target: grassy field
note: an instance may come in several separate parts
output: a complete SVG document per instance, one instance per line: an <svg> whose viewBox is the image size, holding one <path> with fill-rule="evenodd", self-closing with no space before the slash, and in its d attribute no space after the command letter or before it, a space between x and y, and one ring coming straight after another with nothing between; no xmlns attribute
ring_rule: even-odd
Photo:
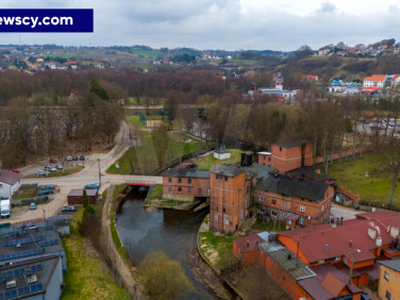
<svg viewBox="0 0 400 300"><path fill-rule="evenodd" d="M231 265L236 259L233 255L233 239L238 236L227 234L222 236L218 235L216 236L214 231L207 231L205 232L199 232L199 247L200 251L204 254L208 261L214 266L219 269L223 269Z"/></svg>
<svg viewBox="0 0 400 300"><path fill-rule="evenodd" d="M163 186L162 184L158 184L154 186L153 187L150 192L148 199L148 201L151 201L155 199L161 199L163 195Z"/></svg>
<svg viewBox="0 0 400 300"><path fill-rule="evenodd" d="M155 146L152 135L147 132L140 132L141 136L141 146L131 147L116 163L120 166L117 168L115 163L108 168L107 173L118 174L131 174L130 161L133 161L135 165L135 172L136 174L149 172L159 167ZM197 151L200 149L201 145L199 141L187 136L182 133L173 133L168 135L168 142L164 152L164 160L165 162L185 154Z"/></svg>
<svg viewBox="0 0 400 300"><path fill-rule="evenodd" d="M127 119L128 122L138 127L140 127L144 128L144 124L140 121L140 117L138 116L128 116Z"/></svg>
<svg viewBox="0 0 400 300"><path fill-rule="evenodd" d="M76 228L77 224L82 218L83 212L83 207L76 214L71 224L71 236L63 240L66 253L68 270L64 274L65 287L61 299L114 299L119 300L126 299L130 299L129 295L113 279L109 271L104 267L95 254L89 253L85 238L79 235Z"/></svg>
<svg viewBox="0 0 400 300"><path fill-rule="evenodd" d="M361 200L369 201L370 197L371 181L371 177L365 177L366 173L370 174L375 169L380 169L384 167L379 164L379 154L367 153L369 154L364 154L362 158L351 159L330 165L328 171L330 176L336 178L338 185L343 186L345 189L350 190L354 193L360 195ZM382 172L374 176L372 188L372 203L387 205L391 194L391 174L387 172ZM400 207L400 190L398 187L395 194L395 206Z"/></svg>
<svg viewBox="0 0 400 300"><path fill-rule="evenodd" d="M199 169L205 169L209 170L213 164L228 164L238 162L240 162L242 150L234 149L227 149L227 151L231 152L231 158L227 160L219 160L215 159L213 155L209 155L205 157L199 158L196 163L197 164Z"/></svg>

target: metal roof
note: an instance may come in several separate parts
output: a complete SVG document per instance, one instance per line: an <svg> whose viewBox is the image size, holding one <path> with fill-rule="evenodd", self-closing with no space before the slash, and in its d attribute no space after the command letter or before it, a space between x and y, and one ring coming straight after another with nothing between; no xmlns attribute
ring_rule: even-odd
<svg viewBox="0 0 400 300"><path fill-rule="evenodd" d="M378 261L378 263L394 270L395 271L400 272L400 259L396 259L398 260L390 260L382 261Z"/></svg>
<svg viewBox="0 0 400 300"><path fill-rule="evenodd" d="M256 187L263 190L287 196L292 196L304 199L316 201L320 201L324 199L325 193L329 186L328 184L318 182L313 180L309 180L301 178L292 178L282 175L278 174L274 174L267 177L257 182Z"/></svg>
<svg viewBox="0 0 400 300"><path fill-rule="evenodd" d="M2 169L0 171L0 181L9 185L13 185L20 180L21 175L8 170Z"/></svg>
<svg viewBox="0 0 400 300"><path fill-rule="evenodd" d="M162 175L160 176L167 177L181 177L200 178L210 178L210 172L209 170L201 169L179 168L174 168L172 169L166 170L160 174Z"/></svg>

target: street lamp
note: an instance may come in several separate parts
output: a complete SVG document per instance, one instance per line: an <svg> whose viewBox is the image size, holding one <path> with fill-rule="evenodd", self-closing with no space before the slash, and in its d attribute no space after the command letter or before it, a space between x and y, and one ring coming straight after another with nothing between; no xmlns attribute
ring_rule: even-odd
<svg viewBox="0 0 400 300"><path fill-rule="evenodd" d="M352 252L351 267L350 266L349 280L349 284L351 281L352 275L354 263L354 257L356 252L359 253L362 251L359 249L354 249Z"/></svg>

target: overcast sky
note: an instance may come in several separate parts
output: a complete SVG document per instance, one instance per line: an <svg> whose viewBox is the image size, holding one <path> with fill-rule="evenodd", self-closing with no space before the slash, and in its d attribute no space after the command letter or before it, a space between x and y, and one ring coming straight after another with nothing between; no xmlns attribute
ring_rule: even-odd
<svg viewBox="0 0 400 300"><path fill-rule="evenodd" d="M234 50L247 49L296 50L303 45L309 45L313 50L329 44L336 44L341 41L350 46L360 43L368 44L389 38L400 39L398 35L400 26L400 0L383 0L379 1L363 0L337 0L333 1L305 0L131 0L71 0L67 1L55 0L0 0L0 7L5 8L94 8L95 33L63 34L29 33L0 33L0 44L19 43L20 37L22 44L38 44L53 43L61 45L92 46L131 45L147 45L154 48L167 47L189 47L199 49L217 49Z"/></svg>

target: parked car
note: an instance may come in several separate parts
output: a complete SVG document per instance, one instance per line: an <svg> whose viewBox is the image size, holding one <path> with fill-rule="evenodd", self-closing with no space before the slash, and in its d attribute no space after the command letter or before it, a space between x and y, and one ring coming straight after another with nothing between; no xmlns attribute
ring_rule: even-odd
<svg viewBox="0 0 400 300"><path fill-rule="evenodd" d="M18 174L21 172L18 170L12 169L10 171Z"/></svg>
<svg viewBox="0 0 400 300"><path fill-rule="evenodd" d="M75 212L77 210L75 206L71 205L69 206L65 206L62 208L62 212Z"/></svg>
<svg viewBox="0 0 400 300"><path fill-rule="evenodd" d="M47 189L39 191L38 196L45 195L53 194L54 191L51 189Z"/></svg>
<svg viewBox="0 0 400 300"><path fill-rule="evenodd" d="M48 185L41 186L41 190L49 190L49 189L53 190L55 189L55 185L53 184L46 184Z"/></svg>
<svg viewBox="0 0 400 300"><path fill-rule="evenodd" d="M73 156L72 160L73 158L73 161L77 161L78 159L78 157L77 156Z"/></svg>
<svg viewBox="0 0 400 300"><path fill-rule="evenodd" d="M50 158L49 161L49 163L57 163L57 160L53 158Z"/></svg>
<svg viewBox="0 0 400 300"><path fill-rule="evenodd" d="M82 161L86 160L84 159L86 158L82 155L78 158Z"/></svg>
<svg viewBox="0 0 400 300"><path fill-rule="evenodd" d="M46 175L46 172L43 170L39 170L35 172L34 175L38 176L42 176Z"/></svg>
<svg viewBox="0 0 400 300"><path fill-rule="evenodd" d="M54 167L57 169L62 170L63 169L63 165L59 164L58 164Z"/></svg>
<svg viewBox="0 0 400 300"><path fill-rule="evenodd" d="M66 159L66 161L72 161L73 160L72 156L67 156Z"/></svg>
<svg viewBox="0 0 400 300"><path fill-rule="evenodd" d="M91 183L90 183L86 185L85 184L85 189L99 189L100 187L99 183L93 182Z"/></svg>
<svg viewBox="0 0 400 300"><path fill-rule="evenodd" d="M43 169L45 169L45 171L53 172L57 171L55 170L57 169L52 166L47 166Z"/></svg>
<svg viewBox="0 0 400 300"><path fill-rule="evenodd" d="M30 210L36 210L36 204L37 203L34 202L30 203Z"/></svg>

